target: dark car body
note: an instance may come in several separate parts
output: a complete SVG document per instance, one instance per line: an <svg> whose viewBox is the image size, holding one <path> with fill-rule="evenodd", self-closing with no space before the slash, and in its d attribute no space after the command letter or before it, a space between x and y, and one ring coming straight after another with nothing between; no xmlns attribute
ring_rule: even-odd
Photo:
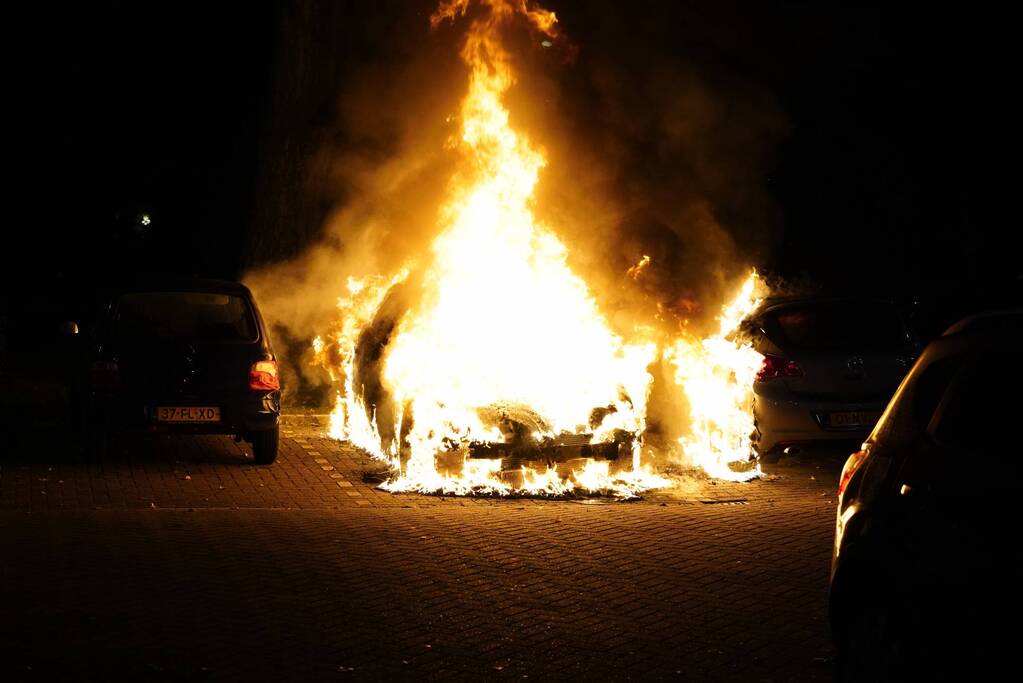
<svg viewBox="0 0 1023 683"><path fill-rule="evenodd" d="M916 348L897 307L890 302L877 299L845 297L778 297L766 299L744 323L741 332L766 359L753 384L754 400L753 408L756 430L753 436L754 448L764 461L776 460L785 449L796 449L828 442L860 443L873 426L910 365Z"/></svg>
<svg viewBox="0 0 1023 683"><path fill-rule="evenodd" d="M1005 664L1017 635L1020 567L1017 476L1020 454L1017 393L1023 379L1018 351L1023 325L1023 309L978 316L960 322L926 347L902 383L861 450L849 458L841 475L829 599L829 614L843 677L848 680L901 680L985 675Z"/></svg>
<svg viewBox="0 0 1023 683"><path fill-rule="evenodd" d="M133 283L119 287L104 298L102 308L88 337L76 379L83 430L102 442L109 433L127 431L180 434L231 434L252 442L257 461L272 461L276 456L281 394L276 375L276 358L263 321L249 290L241 284L227 281L190 279Z"/></svg>

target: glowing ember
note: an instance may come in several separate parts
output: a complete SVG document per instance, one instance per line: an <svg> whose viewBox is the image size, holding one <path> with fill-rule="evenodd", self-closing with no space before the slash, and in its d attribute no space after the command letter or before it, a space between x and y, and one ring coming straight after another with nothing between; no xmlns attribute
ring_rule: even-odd
<svg viewBox="0 0 1023 683"><path fill-rule="evenodd" d="M635 280L638 279L649 265L651 261L650 257L647 255L643 255L639 262L635 265L629 268L626 275Z"/></svg>
<svg viewBox="0 0 1023 683"><path fill-rule="evenodd" d="M340 319L329 343L316 339L315 352L330 367L339 391L329 431L390 463L396 475L382 487L392 491L555 494L592 490L627 497L671 482L653 472L642 447L652 377L648 368L663 354L677 366L676 381L691 405L692 433L680 441L686 460L716 477L748 478L758 471L732 472L727 463L747 459L752 421L748 403L759 354L727 340L730 333L754 304L754 275L722 315L720 332L709 340L683 339L671 342L638 333L628 341L611 331L586 283L566 265L567 249L551 230L537 222L530 205L545 156L512 128L502 99L514 81L509 55L500 42L499 29L506 22L520 16L549 41L557 38L555 14L518 0L483 0L490 12L471 23L461 55L470 69L468 92L461 104L459 137L452 141L462 158L440 213L438 233L429 252L394 276L348 281L348 294L339 300ZM433 26L465 14L470 0L445 1L430 20ZM646 256L626 274L636 280L651 261Z"/></svg>

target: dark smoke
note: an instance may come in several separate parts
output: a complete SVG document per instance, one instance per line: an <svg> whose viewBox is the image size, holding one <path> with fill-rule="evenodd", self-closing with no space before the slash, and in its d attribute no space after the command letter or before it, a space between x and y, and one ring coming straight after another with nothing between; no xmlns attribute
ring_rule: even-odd
<svg viewBox="0 0 1023 683"><path fill-rule="evenodd" d="M780 104L757 76L726 62L730 41L747 39L740 28L747 19L729 13L727 6L707 17L708 9L680 3L566 3L558 9L566 31L579 45L575 64L559 69L530 59L528 74L531 81L514 94L513 112L523 112L522 125L546 145L551 159L538 192L537 211L572 247L572 261L587 278L612 321L627 322L643 301L642 319L659 307L669 328L686 319L698 327L712 321L722 301L753 266L762 262L781 220L767 192L766 180L774 151L786 131ZM646 254L652 260L635 281L623 275Z"/></svg>

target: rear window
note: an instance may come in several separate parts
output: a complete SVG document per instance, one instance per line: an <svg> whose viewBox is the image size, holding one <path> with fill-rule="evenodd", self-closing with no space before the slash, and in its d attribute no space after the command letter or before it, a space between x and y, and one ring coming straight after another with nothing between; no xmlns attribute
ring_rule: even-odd
<svg viewBox="0 0 1023 683"><path fill-rule="evenodd" d="M960 352L933 361L922 367L918 366L905 378L877 424L871 436L871 440L883 442L887 446L902 447L912 443L925 431L956 372L962 366L963 356Z"/></svg>
<svg viewBox="0 0 1023 683"><path fill-rule="evenodd" d="M113 322L114 335L124 338L159 338L230 342L253 342L258 337L256 324L250 306L244 298L227 294L196 292L142 292L122 295L115 303Z"/></svg>
<svg viewBox="0 0 1023 683"><path fill-rule="evenodd" d="M788 307L772 315L774 332L781 346L806 351L871 351L884 352L905 350L908 343L906 331L901 318L894 308L880 303L858 303L837 302L833 303L817 303Z"/></svg>
<svg viewBox="0 0 1023 683"><path fill-rule="evenodd" d="M961 367L963 360L963 354L957 354L937 360L924 369L916 380L914 387L914 408L917 427L921 429L926 429L957 370Z"/></svg>

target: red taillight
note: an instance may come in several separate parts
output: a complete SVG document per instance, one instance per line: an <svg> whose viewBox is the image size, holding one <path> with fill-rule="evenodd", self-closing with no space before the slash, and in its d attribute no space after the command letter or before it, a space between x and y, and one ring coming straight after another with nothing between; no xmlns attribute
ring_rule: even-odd
<svg viewBox="0 0 1023 683"><path fill-rule="evenodd" d="M249 377L249 388L255 390L275 390L280 388L280 384L277 361L272 360L261 360L253 364L250 370Z"/></svg>
<svg viewBox="0 0 1023 683"><path fill-rule="evenodd" d="M868 451L864 449L851 454L844 465L840 478L838 489L838 494L841 495L846 489L852 477L866 459Z"/></svg>
<svg viewBox="0 0 1023 683"><path fill-rule="evenodd" d="M779 377L795 377L804 375L801 369L794 361L775 355L765 354L761 367L756 375L756 381L764 382Z"/></svg>
<svg viewBox="0 0 1023 683"><path fill-rule="evenodd" d="M112 361L95 361L91 367L91 384L94 389L109 391L117 390L120 386L120 379L119 368L116 362Z"/></svg>

